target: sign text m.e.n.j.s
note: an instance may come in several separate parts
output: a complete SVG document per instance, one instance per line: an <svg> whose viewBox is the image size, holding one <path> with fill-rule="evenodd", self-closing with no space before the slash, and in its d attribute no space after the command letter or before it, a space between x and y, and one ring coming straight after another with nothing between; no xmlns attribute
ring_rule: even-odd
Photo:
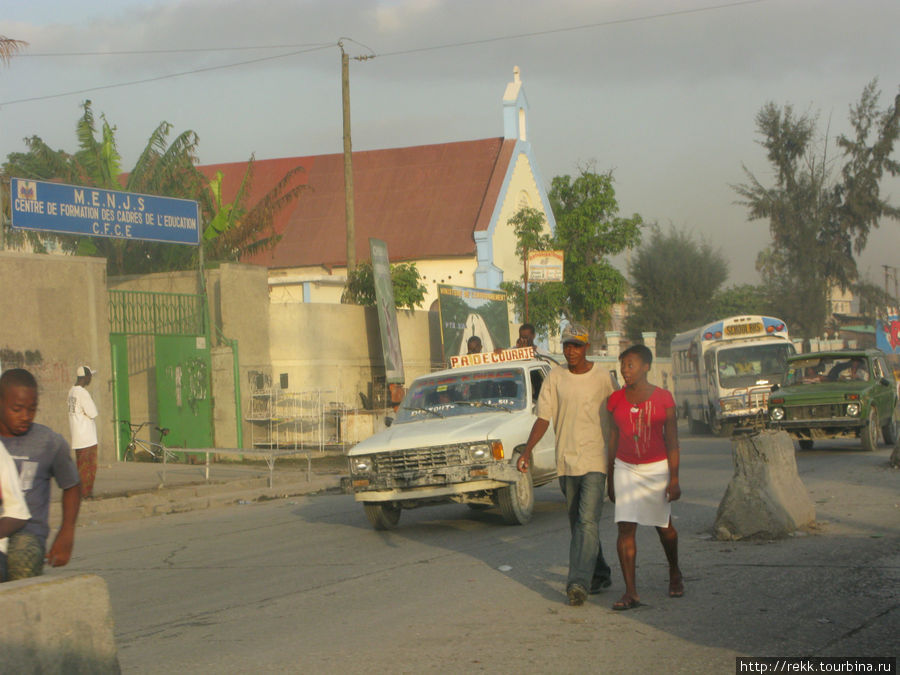
<svg viewBox="0 0 900 675"><path fill-rule="evenodd" d="M70 234L198 245L200 238L199 205L195 201L16 178L11 181L11 223L14 228L47 231Z"/></svg>

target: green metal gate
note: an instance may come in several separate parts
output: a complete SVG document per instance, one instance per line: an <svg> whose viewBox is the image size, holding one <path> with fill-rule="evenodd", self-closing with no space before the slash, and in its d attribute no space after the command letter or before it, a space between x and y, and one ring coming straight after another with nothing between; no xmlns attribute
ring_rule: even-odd
<svg viewBox="0 0 900 675"><path fill-rule="evenodd" d="M109 292L110 322L115 413L117 422L117 455L121 460L129 438L129 429L126 421L132 421L130 408L128 336L146 336L153 341L152 349L157 420L152 420L159 426L171 429L165 443L177 447L212 447L211 361L208 316L206 309L206 299L204 295L113 290Z"/></svg>

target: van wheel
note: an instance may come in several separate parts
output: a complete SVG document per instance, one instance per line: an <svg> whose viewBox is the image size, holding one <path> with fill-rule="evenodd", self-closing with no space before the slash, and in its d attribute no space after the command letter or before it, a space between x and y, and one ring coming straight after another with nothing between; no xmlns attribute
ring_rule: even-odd
<svg viewBox="0 0 900 675"><path fill-rule="evenodd" d="M534 503L534 491L531 471L524 473L520 473L516 483L497 490L497 501L503 518L506 523L512 525L523 525L529 522L532 518Z"/></svg>
<svg viewBox="0 0 900 675"><path fill-rule="evenodd" d="M870 452L877 450L879 428L878 427L877 411L874 406L871 406L868 419L865 425L861 430L860 435L862 442L863 450Z"/></svg>
<svg viewBox="0 0 900 675"><path fill-rule="evenodd" d="M371 524L375 530L389 530L395 528L399 521L402 509L399 505L392 502L364 502L364 510Z"/></svg>

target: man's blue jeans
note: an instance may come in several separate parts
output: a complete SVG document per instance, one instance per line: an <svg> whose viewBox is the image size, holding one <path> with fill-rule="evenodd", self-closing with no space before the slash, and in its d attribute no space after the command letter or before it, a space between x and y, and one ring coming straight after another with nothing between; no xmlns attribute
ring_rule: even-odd
<svg viewBox="0 0 900 675"><path fill-rule="evenodd" d="M611 571L603 556L599 533L599 523L605 494L606 474L599 472L590 472L581 476L560 476L559 480L561 489L566 499L568 513L571 530L570 556L567 588L575 583L589 592L593 583L598 584L610 579Z"/></svg>

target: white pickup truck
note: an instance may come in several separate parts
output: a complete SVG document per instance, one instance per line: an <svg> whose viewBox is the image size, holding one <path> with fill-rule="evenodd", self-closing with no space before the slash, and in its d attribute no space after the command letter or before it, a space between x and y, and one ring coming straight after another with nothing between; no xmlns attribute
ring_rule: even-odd
<svg viewBox="0 0 900 675"><path fill-rule="evenodd" d="M443 370L420 377L412 383L391 426L354 446L349 452L350 488L376 530L396 527L403 509L444 502L465 503L476 509L498 506L507 524L526 524L531 518L534 501L533 488L556 478L554 435L550 428L535 449L529 473L523 474L516 469L516 458L524 447L535 419L534 410L540 388L554 363L530 356L531 349L480 355L482 363ZM529 358L512 360L519 352Z"/></svg>

